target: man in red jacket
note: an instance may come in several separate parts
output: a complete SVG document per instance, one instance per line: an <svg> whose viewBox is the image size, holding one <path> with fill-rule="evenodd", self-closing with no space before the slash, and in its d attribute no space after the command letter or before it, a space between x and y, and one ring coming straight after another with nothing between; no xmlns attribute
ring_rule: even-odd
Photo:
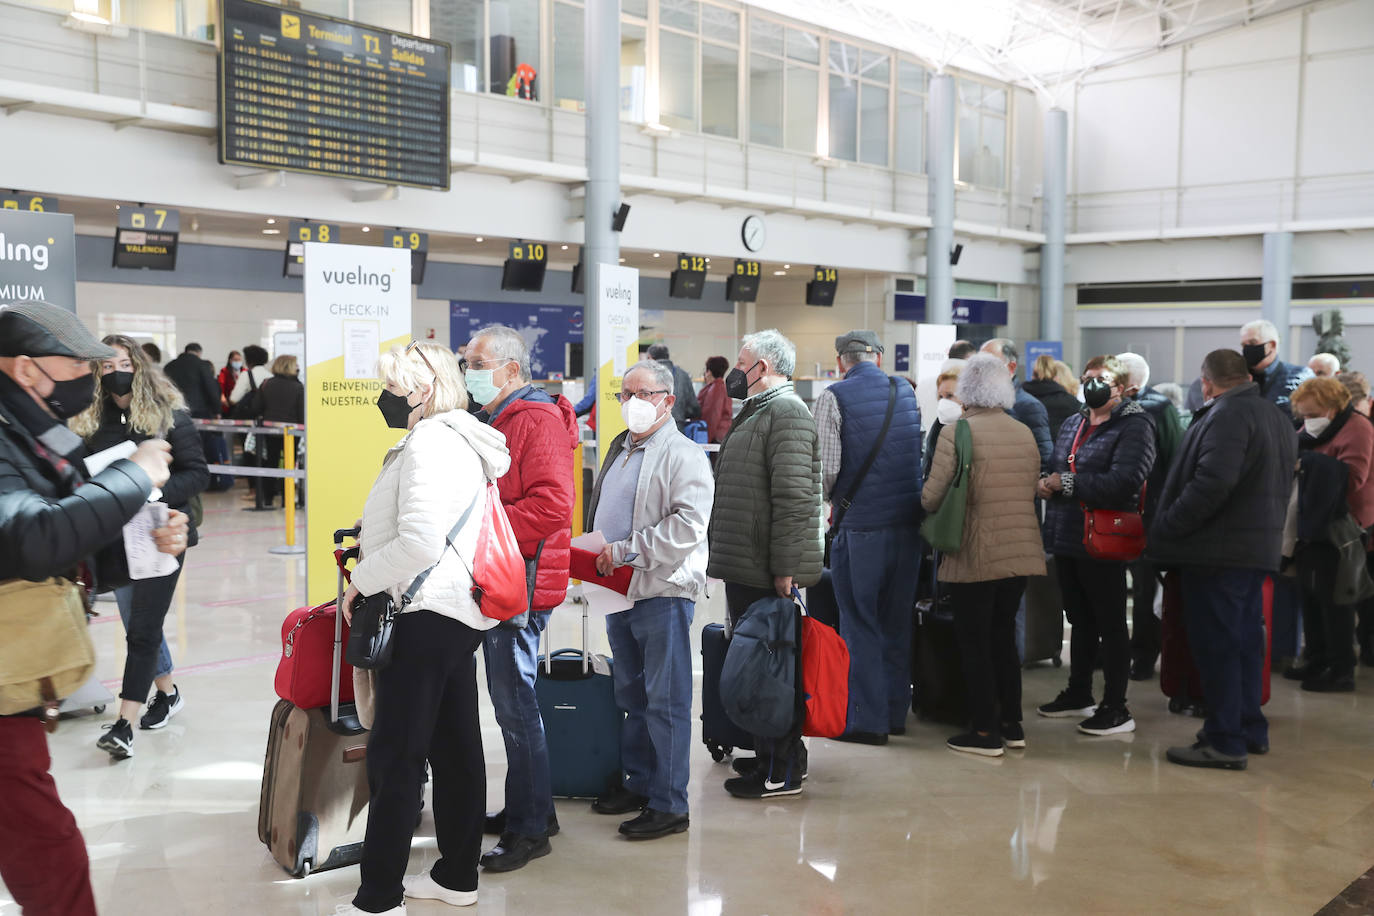
<svg viewBox="0 0 1374 916"><path fill-rule="evenodd" d="M547 743L535 693L537 646L552 609L563 603L568 583L572 509L574 504L573 449L579 440L573 406L560 394L556 399L530 383L529 349L520 334L508 327L494 326L480 330L469 343L463 365L468 393L484 408L480 416L506 436L512 467L497 483L504 507L525 558L537 562L534 596L527 622L521 629L504 623L485 632L484 652L488 686L498 723L502 729L507 758L504 811L488 817L487 832L500 834L498 845L480 859L486 871L510 872L551 851L549 837L558 832L552 801Z"/></svg>

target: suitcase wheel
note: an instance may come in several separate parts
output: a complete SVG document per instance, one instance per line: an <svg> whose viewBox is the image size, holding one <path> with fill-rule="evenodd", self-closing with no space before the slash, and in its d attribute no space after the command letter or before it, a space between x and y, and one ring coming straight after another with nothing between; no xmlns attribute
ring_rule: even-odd
<svg viewBox="0 0 1374 916"><path fill-rule="evenodd" d="M298 876L303 879L309 876L312 871L313 861L310 859L305 859L301 864L299 869Z"/></svg>
<svg viewBox="0 0 1374 916"><path fill-rule="evenodd" d="M705 744L712 757L714 762L718 763L723 761L725 757L730 755L734 748L731 746L723 746L713 741L707 740Z"/></svg>
<svg viewBox="0 0 1374 916"><path fill-rule="evenodd" d="M1063 660L1061 655L1057 654L1052 659L1053 667L1057 668L1061 668L1063 664Z"/></svg>
<svg viewBox="0 0 1374 916"><path fill-rule="evenodd" d="M94 713L98 715L103 714L106 710L106 704L100 704L93 707Z"/></svg>

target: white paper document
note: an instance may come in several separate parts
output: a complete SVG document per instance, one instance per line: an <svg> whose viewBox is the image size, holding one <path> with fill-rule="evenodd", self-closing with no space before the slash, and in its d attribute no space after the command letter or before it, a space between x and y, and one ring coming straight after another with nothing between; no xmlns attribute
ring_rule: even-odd
<svg viewBox="0 0 1374 916"><path fill-rule="evenodd" d="M380 352L380 325L373 321L343 321L345 379L376 379L376 366Z"/></svg>
<svg viewBox="0 0 1374 916"><path fill-rule="evenodd" d="M571 539L571 547L582 549L594 554L598 554L603 550L607 543L602 533L598 529L573 538Z"/></svg>
<svg viewBox="0 0 1374 916"><path fill-rule="evenodd" d="M146 503L139 511L123 528L123 537L130 576L134 580L157 578L169 575L178 568L175 556L159 552L152 532L166 525L168 518L168 507L161 503Z"/></svg>
<svg viewBox="0 0 1374 916"><path fill-rule="evenodd" d="M583 593L587 603L588 617L593 618L603 618L610 614L627 610L633 607L634 603L621 593L584 581L582 585Z"/></svg>
<svg viewBox="0 0 1374 916"><path fill-rule="evenodd" d="M128 458L134 454L137 448L134 442L130 440L126 440L85 458L84 462L89 476L95 476L117 460Z"/></svg>

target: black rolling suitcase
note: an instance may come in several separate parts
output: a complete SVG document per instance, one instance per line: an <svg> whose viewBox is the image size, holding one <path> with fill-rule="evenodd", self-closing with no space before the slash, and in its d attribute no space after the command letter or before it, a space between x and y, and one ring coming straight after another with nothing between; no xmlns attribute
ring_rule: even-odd
<svg viewBox="0 0 1374 916"><path fill-rule="evenodd" d="M968 722L965 685L961 665L961 656L954 627L953 609L947 595L943 595L937 580L938 555L932 552L922 558L923 573L928 568L928 574L922 576L924 586L915 605L912 645L912 672L913 682L912 709L919 719L963 726Z"/></svg>
<svg viewBox="0 0 1374 916"><path fill-rule="evenodd" d="M625 715L616 705L612 672L613 659L588 652L588 612L584 603L582 622L583 649L561 649L541 656L537 666L536 695L544 727L550 763L552 795L556 797L597 797L622 785L621 736Z"/></svg>
<svg viewBox="0 0 1374 916"><path fill-rule="evenodd" d="M1025 640L1022 660L1023 666L1046 660L1051 661L1056 668L1063 665L1062 654L1064 635L1064 619L1063 602L1054 558L1047 558L1047 575L1028 577L1024 596L1025 620Z"/></svg>
<svg viewBox="0 0 1374 916"><path fill-rule="evenodd" d="M703 659L702 700L702 740L715 761L719 762L736 750L753 750L753 737L741 729L727 716L720 696L720 678L729 643L722 624L712 623L702 628L701 651Z"/></svg>

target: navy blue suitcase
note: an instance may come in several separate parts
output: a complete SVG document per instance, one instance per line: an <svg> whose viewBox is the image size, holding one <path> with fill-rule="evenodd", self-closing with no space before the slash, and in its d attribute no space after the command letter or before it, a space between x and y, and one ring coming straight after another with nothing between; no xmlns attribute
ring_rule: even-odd
<svg viewBox="0 0 1374 916"><path fill-rule="evenodd" d="M720 679L729 643L722 623L709 623L702 629L701 650L703 658L702 699L702 740L717 763L736 750L754 750L753 738L730 719L726 713L720 696Z"/></svg>
<svg viewBox="0 0 1374 916"><path fill-rule="evenodd" d="M587 619L584 607L583 626L583 649L561 649L540 657L537 669L536 694L544 727L550 763L552 794L557 797L596 797L622 785L621 742L624 714L616 705L610 657L587 653Z"/></svg>

